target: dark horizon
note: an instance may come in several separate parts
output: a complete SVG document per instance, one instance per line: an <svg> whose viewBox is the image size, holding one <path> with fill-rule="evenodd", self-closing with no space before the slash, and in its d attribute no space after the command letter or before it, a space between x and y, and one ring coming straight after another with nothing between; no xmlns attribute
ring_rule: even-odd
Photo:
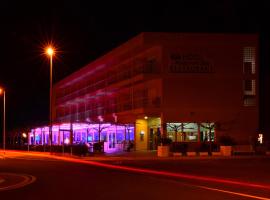
<svg viewBox="0 0 270 200"><path fill-rule="evenodd" d="M182 32L209 32L232 33L258 33L260 37L260 102L261 117L260 129L270 131L267 121L269 117L269 80L269 58L268 58L270 43L268 36L270 32L267 23L269 6L266 1L256 2L246 1L242 2L226 1L219 2L203 1L181 1L181 7L168 3L161 4L152 2L142 5L138 4L132 5L132 9L125 10L119 7L114 8L109 6L89 4L76 1L40 5L36 3L20 3L14 2L4 2L2 6L1 19L3 26L1 34L2 42L2 58L0 78L0 84L6 88L7 102L7 126L8 130L33 126L47 123L49 118L49 62L47 57L43 54L43 45L50 41L54 42L58 48L57 59L54 59L54 82L58 81L77 70L143 31ZM0 103L2 104L2 97Z"/></svg>

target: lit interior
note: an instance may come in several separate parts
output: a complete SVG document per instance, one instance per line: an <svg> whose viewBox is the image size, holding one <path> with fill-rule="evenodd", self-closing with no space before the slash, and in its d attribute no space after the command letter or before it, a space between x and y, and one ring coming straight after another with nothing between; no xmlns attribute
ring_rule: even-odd
<svg viewBox="0 0 270 200"><path fill-rule="evenodd" d="M134 141L134 125L125 124L123 125L117 125L108 123L98 124L76 123L65 123L58 125L52 125L52 145L61 145L66 144L64 145L73 144L78 144L85 143L92 144L100 141L104 143L104 151L108 152L118 150L123 150L123 146L122 144L126 141ZM39 127L31 130L29 137L29 145L49 145L49 126L44 127ZM71 139L71 132L72 134L72 142Z"/></svg>

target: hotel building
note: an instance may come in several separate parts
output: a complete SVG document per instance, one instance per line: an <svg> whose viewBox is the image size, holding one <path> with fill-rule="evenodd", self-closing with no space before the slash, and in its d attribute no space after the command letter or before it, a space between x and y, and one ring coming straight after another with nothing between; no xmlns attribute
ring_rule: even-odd
<svg viewBox="0 0 270 200"><path fill-rule="evenodd" d="M54 85L53 90L53 144L105 141L107 150L120 150L124 148L122 144L127 140L134 141L136 150L153 150L157 148L159 138L163 134L175 141L195 142L210 141L216 141L222 135L230 135L238 144L248 144L258 133L258 122L259 118L258 99L258 36L254 34L215 34L193 33L142 33L87 65ZM30 142L37 144L48 144L48 127L32 129Z"/></svg>

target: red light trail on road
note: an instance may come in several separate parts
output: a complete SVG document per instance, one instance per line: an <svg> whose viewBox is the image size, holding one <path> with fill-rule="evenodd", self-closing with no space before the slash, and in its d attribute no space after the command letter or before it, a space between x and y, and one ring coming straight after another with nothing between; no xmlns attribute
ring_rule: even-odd
<svg viewBox="0 0 270 200"><path fill-rule="evenodd" d="M250 183L232 180L217 178L202 176L191 175L189 174L177 173L162 171L148 169L136 168L124 166L120 166L103 163L96 162L90 161L79 160L71 158L64 158L60 157L60 160L64 160L73 162L97 166L107 168L119 170L129 171L137 173L150 174L154 175L158 175L176 178L190 179L194 180L205 181L213 182L217 183L230 184L248 187L258 188L265 189L270 189L270 185L263 185L255 183Z"/></svg>
<svg viewBox="0 0 270 200"><path fill-rule="evenodd" d="M126 171L138 173L156 175L169 177L176 178L188 179L192 180L205 181L216 183L227 184L237 185L239 186L250 187L255 188L266 189L270 190L270 185L266 184L255 183L249 182L244 182L235 180L231 180L220 178L192 175L190 174L178 173L163 171L147 169L137 168L125 166L121 166L103 163L92 161L82 160L73 158L57 156L41 153L28 153L13 151L8 151L11 153L16 153L25 155L36 156L46 157L53 158L59 160L71 162L75 163L86 164L88 165L101 167L111 169Z"/></svg>

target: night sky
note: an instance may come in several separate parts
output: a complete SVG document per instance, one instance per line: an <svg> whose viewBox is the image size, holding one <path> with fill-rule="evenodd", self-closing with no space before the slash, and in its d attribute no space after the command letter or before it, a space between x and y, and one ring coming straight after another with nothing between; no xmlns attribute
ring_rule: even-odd
<svg viewBox="0 0 270 200"><path fill-rule="evenodd" d="M167 1L163 3L157 3L157 1L145 1L144 3L128 1L124 4L120 3L109 3L104 1L97 4L90 1L29 1L1 1L0 9L0 22L1 26L0 37L1 43L0 84L6 88L7 104L7 125L9 130L47 123L49 116L49 64L48 59L43 53L43 48L46 43L53 41L57 47L58 53L54 61L54 82L56 82L141 32L146 31L181 32L227 32L260 33L260 59L261 111L261 128L270 130L267 121L270 112L269 105L269 70L270 52L269 27L270 7L266 1L230 1L204 0L200 1L190 0L183 1L179 0L177 4ZM0 102L2 106L2 97Z"/></svg>

